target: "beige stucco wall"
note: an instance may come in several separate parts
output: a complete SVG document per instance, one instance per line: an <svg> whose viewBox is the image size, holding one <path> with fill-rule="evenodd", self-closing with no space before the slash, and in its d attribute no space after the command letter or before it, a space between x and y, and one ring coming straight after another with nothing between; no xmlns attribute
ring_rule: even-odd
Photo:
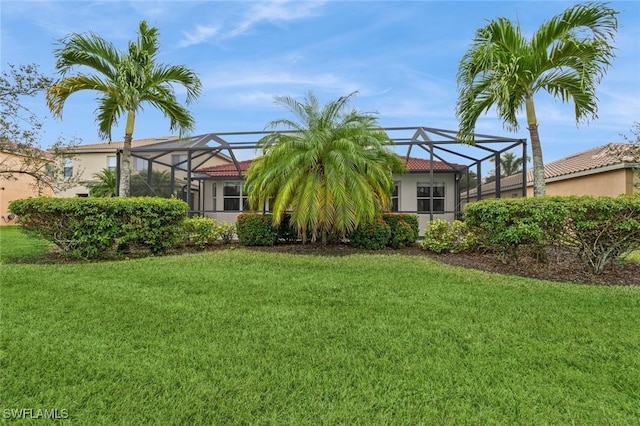
<svg viewBox="0 0 640 426"><path fill-rule="evenodd" d="M73 197L86 195L90 192L86 184L89 182L94 181L93 174L98 173L108 167L108 157L116 157L116 149L97 152L76 152L73 156L72 160L73 166L73 177L79 176L80 184L65 191L60 192L55 196L62 197ZM158 162L152 164L152 170L159 171L170 171L171 168L160 163L172 164L172 155L185 154L184 152L173 152L154 159ZM199 160L193 160L194 165L201 167L212 166L229 163L229 160L220 156L214 156L201 165ZM187 173L179 170L175 173L176 179L186 180ZM145 152L143 156L153 157L160 152ZM134 167L136 159L132 156L131 161L131 171L135 172Z"/></svg>
<svg viewBox="0 0 640 426"><path fill-rule="evenodd" d="M52 196L51 190L46 189L39 193L32 187L35 181L31 176L20 174L14 175L15 179L11 179L3 178L0 173L0 226L9 225L15 225L15 220L8 220L9 213L8 206L11 201L24 198L43 196ZM5 153L0 152L0 164L7 164L6 162L20 161L20 157Z"/></svg>
<svg viewBox="0 0 640 426"><path fill-rule="evenodd" d="M546 194L552 196L582 195L599 196L608 196L615 197L621 195L628 195L632 194L634 190L633 186L634 178L632 169L618 169L610 171L567 179L548 182L546 186ZM533 188L529 187L528 192L529 197L533 195Z"/></svg>

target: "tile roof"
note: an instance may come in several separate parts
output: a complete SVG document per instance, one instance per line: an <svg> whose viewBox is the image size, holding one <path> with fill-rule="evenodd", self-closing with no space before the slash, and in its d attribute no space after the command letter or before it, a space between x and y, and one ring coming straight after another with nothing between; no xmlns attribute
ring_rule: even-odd
<svg viewBox="0 0 640 426"><path fill-rule="evenodd" d="M626 143L612 143L591 149L548 163L545 167L545 176L547 179L567 175L584 171L597 169L625 162L634 161L631 157L625 159L624 152L631 145Z"/></svg>
<svg viewBox="0 0 640 426"><path fill-rule="evenodd" d="M194 172L204 173L212 177L238 177L238 172L235 165L232 163L230 164L219 165L200 168ZM406 162L409 172L426 172L430 171L430 160L418 158L409 157L409 160ZM464 168L464 166L453 164L450 165L444 162L438 161L433 161L434 171L452 171L458 168ZM248 169L254 160L246 160L238 162L242 176L245 176ZM400 157L404 160L406 157Z"/></svg>
<svg viewBox="0 0 640 426"><path fill-rule="evenodd" d="M212 166L204 167L196 170L195 172L200 173L204 173L212 177L238 177L238 172L235 163L231 163L227 164ZM243 161L239 161L238 164L240 168L242 176L246 175L246 172L252 163L253 160L245 160Z"/></svg>
<svg viewBox="0 0 640 426"><path fill-rule="evenodd" d="M629 154L629 150L633 148L633 144L623 143L611 143L586 150L545 164L545 179L557 179L577 173L593 171L594 174L599 169L626 163L635 163L634 158ZM501 178L501 190L508 190L522 185L522 174L517 174ZM495 191L495 182L483 184L481 188L482 193L491 193ZM530 167L527 172L527 186L533 185L533 171ZM475 194L475 188L470 190L470 194Z"/></svg>

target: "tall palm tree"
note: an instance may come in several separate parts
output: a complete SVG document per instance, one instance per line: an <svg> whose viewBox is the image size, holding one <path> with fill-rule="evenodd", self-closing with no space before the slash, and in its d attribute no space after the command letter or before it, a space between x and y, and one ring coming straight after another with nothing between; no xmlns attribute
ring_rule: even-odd
<svg viewBox="0 0 640 426"><path fill-rule="evenodd" d="M182 65L178 66L157 63L157 54L159 46L157 28L149 27L146 21L140 21L137 41L129 43L128 50L124 52L118 52L112 44L96 34L71 34L61 41L61 47L54 51L57 59L56 68L63 77L49 88L46 96L49 108L57 116L61 118L64 104L70 95L80 91L89 90L99 92L97 121L99 137L111 140L112 127L117 123L121 116L126 115L126 123L119 192L119 196L130 196L130 173L131 141L133 136L136 114L147 103L160 110L170 121L170 131L178 130L180 135L193 130L195 123L192 114L177 101L174 90L174 84L186 87L186 104L190 103L199 96L201 89L201 82L193 71ZM77 67L85 67L93 72L89 74L66 75Z"/></svg>
<svg viewBox="0 0 640 426"><path fill-rule="evenodd" d="M270 122L267 127L272 129L283 128L291 132L276 132L262 139L259 143L264 155L254 161L247 173L245 188L250 206L255 209L263 208L269 200L275 224L279 224L287 211L291 210L291 220L297 227L304 242L309 232L313 242L319 237L325 245L328 235L343 236L353 230L361 223L371 221L382 211L388 208L394 184L392 174L405 172L405 167L400 158L385 147L392 142L378 125L374 114L347 109L349 100L357 93L353 93L330 102L321 108L317 98L310 92L301 103L288 96L275 97L275 102L288 108L299 120L278 119Z"/></svg>
<svg viewBox="0 0 640 426"><path fill-rule="evenodd" d="M471 47L462 58L457 77L459 93L456 114L460 121L459 138L473 144L473 133L478 117L494 106L508 131L517 131L519 126L516 114L524 107L531 141L534 175L534 196L545 195L544 166L538 128L538 121L534 104L534 96L538 91L543 90L565 102L574 101L576 122L591 118L597 118L597 98L595 92L614 55L613 41L617 27L617 12L602 3L585 3L570 7L541 26L530 39L524 37L520 27L505 18L499 18L478 29Z"/></svg>
<svg viewBox="0 0 640 426"><path fill-rule="evenodd" d="M96 180L87 184L90 196L95 197L114 197L116 194L117 177L116 172L108 169L103 169L101 172L95 173L91 176Z"/></svg>

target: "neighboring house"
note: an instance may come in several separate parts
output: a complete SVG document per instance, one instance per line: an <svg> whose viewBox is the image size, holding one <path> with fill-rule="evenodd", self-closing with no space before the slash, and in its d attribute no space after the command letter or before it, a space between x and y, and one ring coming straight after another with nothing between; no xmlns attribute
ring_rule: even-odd
<svg viewBox="0 0 640 426"><path fill-rule="evenodd" d="M410 157L402 159L406 161L408 173L395 178L396 185L392 197L392 212L418 214L421 235L423 233L429 221L437 218L453 220L459 212L459 202L457 184L459 175L465 166L438 161L433 161L433 186L432 181L430 160ZM246 194L243 193L244 177L253 160L246 160L233 164L229 164L199 168L194 171L194 178L201 181L204 195L203 204L203 214L220 221L235 222L236 218L241 212L248 211Z"/></svg>
<svg viewBox="0 0 640 426"><path fill-rule="evenodd" d="M166 172L175 189L171 192L179 198L185 199L187 170L187 152L179 148L180 139L173 137L132 140L132 148L131 167L132 175L137 174L145 178L153 172ZM105 169L116 171L118 163L119 153L123 148L123 142L113 142L82 145L75 147L70 151L64 167L64 176L68 178L80 176L80 184L56 195L60 197L85 197L89 195L90 189L90 183L96 181L94 174L101 172ZM229 163L230 159L224 155L218 153L207 160L205 165L210 166ZM197 188L192 188L192 209L199 209ZM172 147L171 151L165 148L169 143ZM151 191L148 195L154 195Z"/></svg>
<svg viewBox="0 0 640 426"><path fill-rule="evenodd" d="M43 195L53 196L51 188L47 187L37 187L35 179L29 174L17 172L11 173L7 173L12 170L15 171L29 169L24 167L25 159L25 155L20 155L9 149L5 150L1 150L2 146L7 147L7 143L0 145L0 226L15 224L15 217L8 210L9 203L15 200ZM43 166L48 166L53 160L53 156L45 151L33 149L29 149L37 154L36 163L44 163ZM34 160L32 157L29 164L34 164Z"/></svg>
<svg viewBox="0 0 640 426"><path fill-rule="evenodd" d="M611 143L568 156L564 158L556 160L545 165L546 194L552 196L580 195L601 196L609 196L630 195L639 190L635 185L638 181L636 170L640 166L633 158L624 156L624 150L630 144L620 143ZM501 186L500 197L520 197L524 194L522 188L523 176L519 174L501 178ZM495 183L481 185L481 198L495 198ZM477 200L477 190L474 188L461 194L463 203ZM533 196L533 171L529 170L527 174L526 187L527 196Z"/></svg>

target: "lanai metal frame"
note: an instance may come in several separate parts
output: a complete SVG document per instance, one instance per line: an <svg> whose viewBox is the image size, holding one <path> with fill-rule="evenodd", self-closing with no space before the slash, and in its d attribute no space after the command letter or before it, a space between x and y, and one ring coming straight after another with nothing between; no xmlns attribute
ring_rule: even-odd
<svg viewBox="0 0 640 426"><path fill-rule="evenodd" d="M478 133L474 134L475 143L471 145L463 143L458 139L456 130L450 130L419 126L412 127L387 127L383 129L392 141L390 148L408 160L412 153L420 158L420 152L430 160L431 168L429 172L432 186L434 182L433 162L437 160L448 164L456 172L456 215L460 215L460 198L459 182L463 173L475 172L477 176L476 193L475 200L482 199L482 162L492 159L495 165L495 197L500 198L501 191L500 154L520 147L522 151L522 158L527 158L527 139L489 135ZM239 154L253 149L259 157L258 144L261 139L275 133L293 133L289 131L267 131L227 132L209 133L132 148L131 155L148 161L147 182L151 180L153 164L160 164L171 169L172 193L176 191L176 171L180 170L186 172L186 202L191 206L193 202L192 190L196 189L200 195L202 182L207 176L193 172L201 167L210 159L217 155L223 155L229 158L236 168L239 178L242 178ZM175 164L164 162L160 158L177 152L186 153L186 159ZM522 196L526 196L527 177L527 162L523 160L522 183ZM190 210L190 214L205 214L199 198L199 208ZM117 176L120 177L120 161L121 151L118 151ZM431 220L433 220L433 193L431 199ZM470 201L468 185L466 200ZM193 182L197 182L197 187L193 187Z"/></svg>

